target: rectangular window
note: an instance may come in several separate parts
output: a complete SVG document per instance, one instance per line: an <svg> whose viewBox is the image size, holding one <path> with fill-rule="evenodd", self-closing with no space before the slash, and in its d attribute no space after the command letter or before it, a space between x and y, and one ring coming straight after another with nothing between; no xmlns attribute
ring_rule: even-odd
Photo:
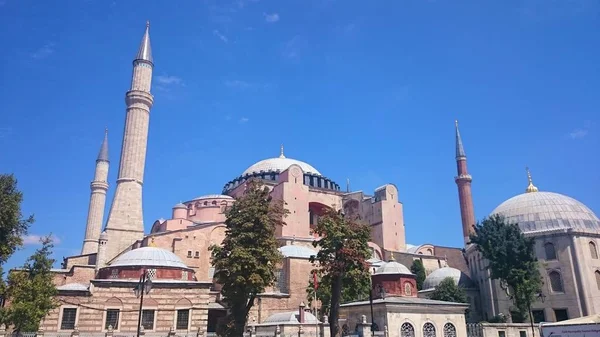
<svg viewBox="0 0 600 337"><path fill-rule="evenodd" d="M527 337L527 332L525 331L519 331L519 337Z"/></svg>
<svg viewBox="0 0 600 337"><path fill-rule="evenodd" d="M75 308L63 308L61 323L61 330L72 330L75 328L76 322L77 309Z"/></svg>
<svg viewBox="0 0 600 337"><path fill-rule="evenodd" d="M567 320L569 319L567 309L554 309L555 317L557 322Z"/></svg>
<svg viewBox="0 0 600 337"><path fill-rule="evenodd" d="M155 312L154 310L143 310L142 313L142 323L141 323L145 330L153 330L154 326L154 322Z"/></svg>
<svg viewBox="0 0 600 337"><path fill-rule="evenodd" d="M192 251L188 251L187 253L187 257L190 258L192 257Z"/></svg>
<svg viewBox="0 0 600 337"><path fill-rule="evenodd" d="M187 330L189 325L189 313L190 313L189 309L183 309L181 310L177 310L176 327L177 330Z"/></svg>
<svg viewBox="0 0 600 337"><path fill-rule="evenodd" d="M499 330L498 333L498 337L506 337L506 332L501 330Z"/></svg>
<svg viewBox="0 0 600 337"><path fill-rule="evenodd" d="M544 322L546 321L545 317L545 313L544 310L532 310L532 314L534 322L535 323L539 323Z"/></svg>
<svg viewBox="0 0 600 337"><path fill-rule="evenodd" d="M105 329L108 330L109 326L116 330L118 327L120 313L120 309L108 309L106 310L106 314Z"/></svg>

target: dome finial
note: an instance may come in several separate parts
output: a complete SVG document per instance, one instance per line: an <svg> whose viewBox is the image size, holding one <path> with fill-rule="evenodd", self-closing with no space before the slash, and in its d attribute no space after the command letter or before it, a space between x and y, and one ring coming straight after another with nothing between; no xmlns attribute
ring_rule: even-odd
<svg viewBox="0 0 600 337"><path fill-rule="evenodd" d="M389 262L395 261L394 254L392 250L390 253L390 257Z"/></svg>
<svg viewBox="0 0 600 337"><path fill-rule="evenodd" d="M148 245L148 247L156 247L155 241L153 236L151 239L151 241Z"/></svg>
<svg viewBox="0 0 600 337"><path fill-rule="evenodd" d="M279 158L285 158L284 151L284 146L285 145L281 144L280 149L280 154Z"/></svg>
<svg viewBox="0 0 600 337"><path fill-rule="evenodd" d="M526 167L526 169L528 180L528 185L526 191L528 193L534 192L538 192L538 188L537 187L533 185L532 179L530 171L528 167Z"/></svg>

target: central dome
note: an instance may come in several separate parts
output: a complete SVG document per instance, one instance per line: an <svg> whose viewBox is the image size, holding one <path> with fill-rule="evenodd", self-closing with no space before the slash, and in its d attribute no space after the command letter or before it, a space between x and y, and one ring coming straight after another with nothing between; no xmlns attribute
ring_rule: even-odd
<svg viewBox="0 0 600 337"><path fill-rule="evenodd" d="M279 157L262 160L252 165L245 170L242 174L242 176L249 174L264 172L281 172L286 170L292 165L296 164L306 173L311 173L316 175L320 175L322 174L311 165L301 161L285 157L283 153L283 145L281 148L281 153Z"/></svg>
<svg viewBox="0 0 600 337"><path fill-rule="evenodd" d="M582 203L570 197L561 194L550 192L541 192L534 191L518 195L507 200L498 206L492 213L504 216L507 221L518 224L523 233L564 228L584 229L600 231L600 221L596 215L586 206Z"/></svg>

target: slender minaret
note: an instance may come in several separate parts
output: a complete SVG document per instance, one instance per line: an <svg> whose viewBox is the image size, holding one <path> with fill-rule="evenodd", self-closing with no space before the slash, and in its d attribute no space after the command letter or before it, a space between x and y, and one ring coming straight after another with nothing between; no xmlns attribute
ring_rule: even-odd
<svg viewBox="0 0 600 337"><path fill-rule="evenodd" d="M471 188L472 178L467 169L467 158L463 146L458 126L458 121L455 121L456 135L456 152L457 172L457 176L455 177L455 181L458 187L459 199L461 214L463 233L464 242L466 245L469 241L469 235L474 231L473 227L475 224L475 219Z"/></svg>
<svg viewBox="0 0 600 337"><path fill-rule="evenodd" d="M91 194L88 213L85 236L81 253L83 255L97 252L99 238L101 230L105 208L106 194L109 186L107 180L109 167L108 144L108 131L105 129L105 135L96 161L96 165L94 179L91 183Z"/></svg>
<svg viewBox="0 0 600 337"><path fill-rule="evenodd" d="M153 103L153 97L150 92L153 68L153 61L150 42L148 22L137 54L133 62L133 72L130 90L126 94L125 100L127 106L125 124L119 169L116 188L113 201L110 210L106 226L108 242L106 252L108 261L136 241L143 237L144 231L142 200L142 192L149 125L150 109Z"/></svg>

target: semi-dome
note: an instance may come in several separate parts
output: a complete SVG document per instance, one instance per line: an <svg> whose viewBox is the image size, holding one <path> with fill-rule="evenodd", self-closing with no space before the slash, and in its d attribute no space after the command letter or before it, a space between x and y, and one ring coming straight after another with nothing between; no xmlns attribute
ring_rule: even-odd
<svg viewBox="0 0 600 337"><path fill-rule="evenodd" d="M307 259L314 255L316 256L318 252L314 250L304 246L298 245L287 245L279 248L279 250L284 257L299 258L305 258Z"/></svg>
<svg viewBox="0 0 600 337"><path fill-rule="evenodd" d="M310 173L318 175L322 174L311 165L301 161L285 157L283 153L283 146L279 157L262 160L252 165L245 170L242 174L242 176L249 174L264 172L279 172L284 171L292 165L296 164L306 173Z"/></svg>
<svg viewBox="0 0 600 337"><path fill-rule="evenodd" d="M529 170L527 170L529 183L525 193L513 197L505 201L496 208L491 214L501 214L509 223L517 223L523 233L565 228L583 229L600 231L600 221L596 215L586 206L582 203L570 197L560 194L552 192L540 192L533 184Z"/></svg>
<svg viewBox="0 0 600 337"><path fill-rule="evenodd" d="M198 197L193 199L194 201L208 199L233 199L232 197L227 195L221 194L212 194L208 195L200 196Z"/></svg>
<svg viewBox="0 0 600 337"><path fill-rule="evenodd" d="M394 260L392 260L382 264L380 267L375 270L375 274L412 274L410 270L405 266L403 264L399 263Z"/></svg>
<svg viewBox="0 0 600 337"><path fill-rule="evenodd" d="M189 269L177 255L165 249L154 247L143 247L129 251L115 259L113 263L110 264L110 267L119 267L142 266L149 266L160 267Z"/></svg>
<svg viewBox="0 0 600 337"><path fill-rule="evenodd" d="M438 269L437 269L427 276L423 283L423 289L426 290L432 289L439 285L442 281L448 277L451 277L457 285L466 288L473 288L475 285L471 278L461 271L455 268L449 267L443 267Z"/></svg>

